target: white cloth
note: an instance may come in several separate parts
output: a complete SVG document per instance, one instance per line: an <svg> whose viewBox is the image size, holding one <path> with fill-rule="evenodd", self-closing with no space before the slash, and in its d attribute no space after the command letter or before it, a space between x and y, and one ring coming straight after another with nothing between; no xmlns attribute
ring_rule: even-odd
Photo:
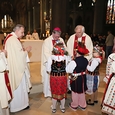
<svg viewBox="0 0 115 115"><path fill-rule="evenodd" d="M73 71L75 68L77 66L75 61L73 60L69 63L68 64L66 67L66 72L69 73L73 73Z"/></svg>
<svg viewBox="0 0 115 115"><path fill-rule="evenodd" d="M1 103L0 106L0 115L10 115L9 112L9 108L8 107L4 108L1 107Z"/></svg>
<svg viewBox="0 0 115 115"><path fill-rule="evenodd" d="M90 95L93 94L94 78L96 76L87 74L86 76L87 80L86 84L87 82L87 88L88 88L86 92L86 93ZM101 59L99 58L92 58L89 62L88 67L87 65L87 70L91 72L93 72L100 63L101 63ZM98 87L99 85L99 75L97 75L98 79Z"/></svg>
<svg viewBox="0 0 115 115"><path fill-rule="evenodd" d="M26 37L27 40L32 40L33 39L31 34L27 34Z"/></svg>
<svg viewBox="0 0 115 115"><path fill-rule="evenodd" d="M13 99L10 104L10 110L11 112L15 112L23 109L29 105L28 100L28 95L29 89L31 86L30 79L30 75L28 65L28 56L27 51L24 51L20 41L18 39L15 33L13 32L12 31L12 36L9 38L7 40L5 44L5 48L7 52L7 56L9 72L9 79L12 87L13 95Z"/></svg>
<svg viewBox="0 0 115 115"><path fill-rule="evenodd" d="M8 102L11 98L11 97L6 86L4 75L4 71L7 70L8 66L7 68L7 61L5 56L3 52L1 53L0 54L0 86L1 84L0 91L0 99L1 107L4 108L8 106ZM3 97L4 97L4 98L3 99Z"/></svg>
<svg viewBox="0 0 115 115"><path fill-rule="evenodd" d="M103 103L102 112L106 113L110 115L115 115L115 105L114 107L115 103L114 104L115 100L115 75L113 75L111 79L110 78L110 77L112 73L115 73L115 53L113 53L109 55L107 64L106 69L106 77L104 77L108 79L107 80L106 84L107 82L108 86L106 89L106 90L103 101L102 105ZM108 81L110 79L110 81L109 83Z"/></svg>
<svg viewBox="0 0 115 115"><path fill-rule="evenodd" d="M49 80L49 75L46 71L46 67L48 59L52 54L53 47L53 43L52 42L53 38L52 35L50 36L44 40L42 47L41 62L41 74L42 78L43 88L44 97L51 97L51 94ZM59 40L63 42L65 47L66 47L64 42L62 38L58 38L61 39Z"/></svg>
<svg viewBox="0 0 115 115"><path fill-rule="evenodd" d="M103 80L107 83L111 74L112 74L112 71L114 74L115 70L114 72L114 66L111 65L115 64L112 62L115 62L115 53L111 53L113 54L110 54L107 61L106 70L106 75Z"/></svg>
<svg viewBox="0 0 115 115"><path fill-rule="evenodd" d="M106 113L110 115L115 115L115 108L114 104L115 100L115 93L114 95L115 88L115 84L114 86L115 82L115 74L111 79L108 87L104 98L103 103L102 112ZM115 69L115 66L114 67Z"/></svg>
<svg viewBox="0 0 115 115"><path fill-rule="evenodd" d="M10 112L16 112L22 110L28 106L29 106L28 92L25 82L26 84L26 79L25 72L22 79L22 80L20 84L16 90L14 92L14 97L10 103Z"/></svg>
<svg viewBox="0 0 115 115"><path fill-rule="evenodd" d="M87 69L88 71L93 72L96 68L101 62L101 59L99 58L93 58L88 62L92 64L88 64Z"/></svg>
<svg viewBox="0 0 115 115"><path fill-rule="evenodd" d="M86 36L85 41L86 48L89 50L89 54L86 56L85 56L89 61L92 57L93 48L93 44L91 38L85 33L81 36ZM73 56L73 50L74 46L75 34L71 35L67 42L67 51L68 51L70 56ZM78 41L81 42L81 38L78 38Z"/></svg>
<svg viewBox="0 0 115 115"><path fill-rule="evenodd" d="M39 36L37 32L36 33L32 33L32 38L35 40L39 40Z"/></svg>
<svg viewBox="0 0 115 115"><path fill-rule="evenodd" d="M8 101L12 98L11 97L6 86L4 75L4 71L7 70L7 62L5 56L3 52L0 52L0 115L9 115Z"/></svg>

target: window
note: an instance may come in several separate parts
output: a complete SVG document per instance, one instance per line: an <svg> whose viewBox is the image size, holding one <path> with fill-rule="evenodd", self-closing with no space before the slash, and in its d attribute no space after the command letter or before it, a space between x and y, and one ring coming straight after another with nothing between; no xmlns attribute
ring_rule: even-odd
<svg viewBox="0 0 115 115"><path fill-rule="evenodd" d="M106 17L106 24L115 24L115 0L108 0L107 8Z"/></svg>

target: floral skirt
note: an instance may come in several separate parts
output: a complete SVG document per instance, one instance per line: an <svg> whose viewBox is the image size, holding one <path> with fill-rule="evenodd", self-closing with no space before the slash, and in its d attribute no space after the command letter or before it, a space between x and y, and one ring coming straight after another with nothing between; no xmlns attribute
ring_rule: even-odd
<svg viewBox="0 0 115 115"><path fill-rule="evenodd" d="M50 85L52 96L52 98L59 100L60 100L67 97L67 77L65 76L50 76Z"/></svg>

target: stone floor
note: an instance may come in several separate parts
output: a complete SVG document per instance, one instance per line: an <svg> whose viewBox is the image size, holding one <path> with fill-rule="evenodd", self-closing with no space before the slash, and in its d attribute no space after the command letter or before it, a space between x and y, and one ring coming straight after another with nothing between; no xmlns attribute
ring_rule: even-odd
<svg viewBox="0 0 115 115"><path fill-rule="evenodd" d="M101 111L101 103L103 95L104 90L106 85L103 81L103 78L105 75L106 60L105 59L101 65L100 70L100 83L99 87L98 100L99 102L93 106L90 106L88 105L86 110L84 111L83 111L79 109L76 111L71 110L68 106L68 103L71 102L71 94L68 94L66 101L66 111L65 113L61 113L60 109L59 108L60 103L58 101L57 105L57 109L56 113L52 113L51 110L50 105L51 107L51 98L44 98L42 91L42 88L39 92L38 90L37 93L33 93L29 94L30 104L30 108L28 110L24 110L19 112L13 113L10 114L13 115L54 115L52 114L57 115L63 115L61 114L70 115L104 115ZM30 63L31 79L31 81L34 88L34 85L39 84L37 85L41 84L40 67L40 62L36 63ZM86 97L87 98L88 98L87 94Z"/></svg>

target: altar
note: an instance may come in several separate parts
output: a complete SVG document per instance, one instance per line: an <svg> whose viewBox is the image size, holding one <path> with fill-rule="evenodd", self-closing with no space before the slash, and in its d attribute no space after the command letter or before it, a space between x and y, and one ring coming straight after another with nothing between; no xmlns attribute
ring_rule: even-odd
<svg viewBox="0 0 115 115"><path fill-rule="evenodd" d="M28 40L22 39L21 42L24 47L25 48L29 46L33 47L32 48L30 52L29 51L30 62L37 62L41 61L41 52L42 48L43 40Z"/></svg>

